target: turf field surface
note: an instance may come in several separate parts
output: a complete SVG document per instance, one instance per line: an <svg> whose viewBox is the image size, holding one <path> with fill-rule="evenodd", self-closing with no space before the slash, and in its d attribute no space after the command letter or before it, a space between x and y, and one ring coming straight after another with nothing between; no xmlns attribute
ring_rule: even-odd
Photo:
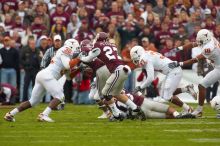
<svg viewBox="0 0 220 146"><path fill-rule="evenodd" d="M220 119L215 119L215 112L208 106L205 107L205 112L203 118L197 119L148 119L144 122L140 121L136 121L126 120L122 122L109 122L105 120L96 119L102 113L95 105L89 106L67 104L64 111L56 111L51 114L51 117L57 122L53 123L36 122L37 115L48 105L42 104L34 108L16 115L16 122L7 122L3 120L4 114L12 108L0 108L0 146L75 146L141 146L196 146L220 146Z"/></svg>

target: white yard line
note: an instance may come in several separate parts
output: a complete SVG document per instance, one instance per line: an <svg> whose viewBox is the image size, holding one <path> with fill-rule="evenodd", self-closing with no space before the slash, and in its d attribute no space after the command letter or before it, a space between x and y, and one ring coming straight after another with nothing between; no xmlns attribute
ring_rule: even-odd
<svg viewBox="0 0 220 146"><path fill-rule="evenodd" d="M197 133L202 132L219 132L220 130L220 129L214 129L208 128L210 129L183 129L185 130L181 129L177 130L175 129L171 130L173 129L166 129L162 131L169 132L180 133L187 132L185 133L192 132L197 132L195 133L199 132Z"/></svg>
<svg viewBox="0 0 220 146"><path fill-rule="evenodd" d="M220 138L194 138L192 139L188 139L188 141L190 141L200 143L207 143L205 142L214 143L219 143L220 142Z"/></svg>
<svg viewBox="0 0 220 146"><path fill-rule="evenodd" d="M183 121L169 122L163 122L163 121L158 123L154 123L151 125L220 125L220 122L213 122L201 121L203 122L196 120L192 120L191 122L189 121Z"/></svg>

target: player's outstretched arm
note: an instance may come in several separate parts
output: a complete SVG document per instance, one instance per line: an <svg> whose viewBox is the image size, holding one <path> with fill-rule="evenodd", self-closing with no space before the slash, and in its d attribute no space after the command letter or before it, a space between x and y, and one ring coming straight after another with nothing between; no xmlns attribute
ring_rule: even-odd
<svg viewBox="0 0 220 146"><path fill-rule="evenodd" d="M206 58L201 54L196 57L189 60L183 61L185 62L180 62L180 64L179 62L180 66L192 65L190 64L196 63L200 60L202 60Z"/></svg>
<svg viewBox="0 0 220 146"><path fill-rule="evenodd" d="M93 49L89 52L87 56L85 56L80 54L79 57L80 55L80 60L84 62L90 62L98 56L101 52L102 51L98 48L95 48Z"/></svg>
<svg viewBox="0 0 220 146"><path fill-rule="evenodd" d="M143 84L142 83L140 87L142 88L140 89L143 89L147 87L151 84L154 79L154 68L152 63L148 62L146 66L147 75L147 79Z"/></svg>
<svg viewBox="0 0 220 146"><path fill-rule="evenodd" d="M188 43L182 46L180 46L174 49L178 52L179 51L190 49L191 49L198 46L196 42L190 42L192 43Z"/></svg>

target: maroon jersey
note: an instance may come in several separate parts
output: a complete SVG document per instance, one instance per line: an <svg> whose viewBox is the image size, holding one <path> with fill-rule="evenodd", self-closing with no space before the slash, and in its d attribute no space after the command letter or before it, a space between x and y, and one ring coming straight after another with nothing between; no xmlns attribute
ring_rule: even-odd
<svg viewBox="0 0 220 146"><path fill-rule="evenodd" d="M144 98L143 96L139 96L136 94L130 93L125 94L138 106L141 106L143 104Z"/></svg>
<svg viewBox="0 0 220 146"><path fill-rule="evenodd" d="M95 10L96 2L94 1L90 2L86 1L85 4L86 9L89 14L94 14Z"/></svg>
<svg viewBox="0 0 220 146"><path fill-rule="evenodd" d="M87 63L86 62L82 62L87 65L94 70L92 71L95 72L100 68L105 65L101 60L97 58L98 59L96 59L92 61Z"/></svg>
<svg viewBox="0 0 220 146"><path fill-rule="evenodd" d="M56 24L56 20L61 19L65 27L67 27L67 25L69 22L69 15L65 12L61 14L59 14L56 12L52 14L50 18L51 18L51 25L52 25Z"/></svg>
<svg viewBox="0 0 220 146"><path fill-rule="evenodd" d="M31 27L31 29L32 33L37 35L38 38L41 36L43 31L47 29L44 25L38 24L33 24Z"/></svg>
<svg viewBox="0 0 220 146"><path fill-rule="evenodd" d="M124 16L124 13L122 12L108 12L107 15L107 17L112 18L112 17L116 17L117 19L117 16Z"/></svg>
<svg viewBox="0 0 220 146"><path fill-rule="evenodd" d="M117 48L115 45L108 42L98 42L94 44L94 48L98 48L102 51L101 52L97 57L102 61L103 61L111 73L113 73L115 70L119 65L123 65L123 61L122 61L120 56L118 55Z"/></svg>
<svg viewBox="0 0 220 146"><path fill-rule="evenodd" d="M173 61L179 61L177 62L181 61L181 56L180 52L176 52L176 51L172 49L171 49L166 48L162 49L160 53L164 56L172 60Z"/></svg>
<svg viewBox="0 0 220 146"><path fill-rule="evenodd" d="M216 27L216 25L214 24L207 24L205 27L205 29L207 29L212 32L214 32L214 31Z"/></svg>
<svg viewBox="0 0 220 146"><path fill-rule="evenodd" d="M14 24L12 28L14 31L21 32L25 31L25 27L21 24Z"/></svg>
<svg viewBox="0 0 220 146"><path fill-rule="evenodd" d="M77 33L76 37L74 38L76 39L80 42L83 40L87 39L92 40L94 38L94 34L93 33L91 30L79 30Z"/></svg>
<svg viewBox="0 0 220 146"><path fill-rule="evenodd" d="M190 37L189 35L189 40L193 42L193 41L197 41L196 40L197 33L195 31Z"/></svg>
<svg viewBox="0 0 220 146"><path fill-rule="evenodd" d="M7 32L9 32L12 28L14 26L14 22L12 21L10 22L4 22L5 26L6 33Z"/></svg>
<svg viewBox="0 0 220 146"><path fill-rule="evenodd" d="M179 24L170 23L169 26L169 32L173 35L177 34L178 32L178 30L180 26Z"/></svg>
<svg viewBox="0 0 220 146"><path fill-rule="evenodd" d="M165 40L168 38L171 38L171 34L168 32L162 32L162 31L158 33L156 37L156 40L160 42L161 40ZM163 45L165 42L166 41L164 41Z"/></svg>
<svg viewBox="0 0 220 146"><path fill-rule="evenodd" d="M144 98L143 96L139 96L135 94L127 93L126 94L130 100L131 99L137 106L141 106L143 104ZM124 104L116 100L116 102L115 103L118 109L124 112L127 112L128 111L128 107Z"/></svg>
<svg viewBox="0 0 220 146"><path fill-rule="evenodd" d="M5 4L9 5L10 9L12 9L16 11L18 7L18 3L17 0L3 0L1 1L3 5Z"/></svg>
<svg viewBox="0 0 220 146"><path fill-rule="evenodd" d="M153 25L153 28L152 26L151 31L154 35L155 37L161 30L161 26L159 25Z"/></svg>

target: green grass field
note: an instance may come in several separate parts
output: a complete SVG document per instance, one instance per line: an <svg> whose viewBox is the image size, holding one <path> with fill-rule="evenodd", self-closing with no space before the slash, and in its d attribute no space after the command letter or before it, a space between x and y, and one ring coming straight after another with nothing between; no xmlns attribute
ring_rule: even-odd
<svg viewBox="0 0 220 146"><path fill-rule="evenodd" d="M82 146L86 145L97 146L149 146L157 145L166 146L192 146L196 145L201 146L209 146L213 145L220 146L220 120L215 118L215 112L210 107L206 106L205 111L204 118L198 119L189 119L185 120L181 119L171 119L167 120L155 119L149 119L146 121L134 121L128 120L121 122L109 122L106 120L100 120L96 118L102 113L94 106L82 106L69 104L66 106L64 111L56 111L51 114L51 117L57 122L53 123L47 123L37 122L36 117L46 106L46 104L42 104L37 107L19 114L16 117L16 122L11 123L3 120L4 114L12 108L0 108L0 146L32 146L30 145L39 146Z"/></svg>

